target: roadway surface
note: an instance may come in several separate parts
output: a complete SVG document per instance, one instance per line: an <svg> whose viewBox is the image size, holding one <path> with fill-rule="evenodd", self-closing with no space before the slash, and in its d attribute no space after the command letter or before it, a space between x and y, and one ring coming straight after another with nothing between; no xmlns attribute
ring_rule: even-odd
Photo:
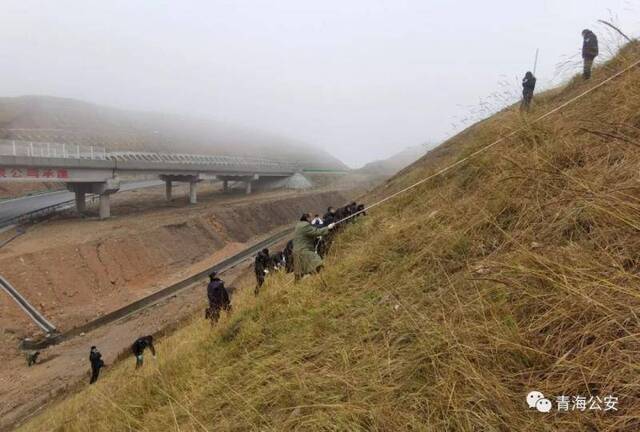
<svg viewBox="0 0 640 432"><path fill-rule="evenodd" d="M2 201L0 201L0 226L13 218L38 210L48 207L61 204L75 199L74 193L65 190L54 192L46 193ZM143 181L121 182L120 191L125 191L155 186L163 185L164 182L157 180L147 180Z"/></svg>

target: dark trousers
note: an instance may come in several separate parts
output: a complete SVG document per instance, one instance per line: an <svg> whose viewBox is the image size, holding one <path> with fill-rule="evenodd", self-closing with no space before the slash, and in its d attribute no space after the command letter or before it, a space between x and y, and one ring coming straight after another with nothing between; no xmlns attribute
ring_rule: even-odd
<svg viewBox="0 0 640 432"><path fill-rule="evenodd" d="M220 314L220 308L219 306L211 305L211 303L208 309L207 309L205 313L205 317L206 319L210 319L213 323L218 321Z"/></svg>
<svg viewBox="0 0 640 432"><path fill-rule="evenodd" d="M261 287L263 284L265 280L265 276L264 272L256 272L257 285L256 286L254 290L254 294L257 296Z"/></svg>
<svg viewBox="0 0 640 432"><path fill-rule="evenodd" d="M584 61L583 66L583 77L586 81L587 80L591 78L592 66L593 66L594 58L588 57L584 57L583 60Z"/></svg>
<svg viewBox="0 0 640 432"><path fill-rule="evenodd" d="M98 379L100 371L100 367L96 367L92 366L92 371L90 380L90 384L91 384L95 383Z"/></svg>
<svg viewBox="0 0 640 432"><path fill-rule="evenodd" d="M528 90L524 90L526 91L523 91L523 98L521 104L521 110L524 111L528 112L530 109L531 102L533 98L533 91Z"/></svg>

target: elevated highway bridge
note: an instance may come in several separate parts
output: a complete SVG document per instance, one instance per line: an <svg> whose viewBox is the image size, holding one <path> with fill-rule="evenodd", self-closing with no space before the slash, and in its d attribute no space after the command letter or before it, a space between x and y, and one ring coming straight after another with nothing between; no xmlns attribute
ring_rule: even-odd
<svg viewBox="0 0 640 432"><path fill-rule="evenodd" d="M228 189L229 181L244 182L247 195L251 192L253 183L261 181L270 181L291 177L302 170L294 164L286 162L260 158L244 157L123 151L107 152L103 148L55 143L40 143L6 140L0 142L0 182L64 182L68 190L75 193L76 208L81 213L86 210L86 194L99 194L99 213L101 219L108 218L110 214L110 195L120 190L120 177L137 176L154 176L165 182L167 200L171 199L173 182L187 182L190 186L190 203L197 203L197 185L202 180L217 180L222 182L224 191Z"/></svg>

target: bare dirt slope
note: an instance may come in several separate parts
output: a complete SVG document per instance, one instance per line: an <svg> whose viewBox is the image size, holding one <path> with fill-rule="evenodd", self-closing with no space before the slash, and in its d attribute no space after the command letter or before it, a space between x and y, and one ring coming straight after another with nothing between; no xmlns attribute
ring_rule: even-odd
<svg viewBox="0 0 640 432"><path fill-rule="evenodd" d="M151 191L133 191L115 195L113 212L114 217L106 221L89 218L80 221L76 216L63 217L31 227L26 233L0 250L0 268L3 276L60 329L66 329L85 322L153 292L159 288L183 277L189 267L215 254L228 254L234 250L234 245L241 244L283 225L291 223L305 210L321 211L329 205L344 203L345 197L337 192L275 192L252 195L224 195L214 190L203 190L198 206L189 206L180 198L164 204L161 187ZM0 297L0 326L17 337L29 336L38 330L6 295Z"/></svg>
<svg viewBox="0 0 640 432"><path fill-rule="evenodd" d="M51 347L42 353L39 364L35 367L27 368L23 355L15 347L11 353L0 358L2 365L0 369L0 431L10 430L14 423L30 417L69 392L87 385L89 379L90 367L88 360L89 348L93 345L98 346L107 365L103 376L119 358L127 357L130 345L137 337L148 334L160 334L173 331L183 321L189 322L193 317L200 317L206 305L205 289L206 280L187 288L176 295L132 316L55 346ZM228 285L237 290L242 289L251 293L254 279L249 262L222 275ZM0 343L13 346L13 340L6 337L0 331ZM212 258L205 260L207 264L212 265L219 260ZM127 364L131 364L131 373L135 374L132 363L127 359ZM149 357L146 361L153 366L154 360ZM166 353L159 349L158 355L162 357ZM201 269L193 267L193 272Z"/></svg>

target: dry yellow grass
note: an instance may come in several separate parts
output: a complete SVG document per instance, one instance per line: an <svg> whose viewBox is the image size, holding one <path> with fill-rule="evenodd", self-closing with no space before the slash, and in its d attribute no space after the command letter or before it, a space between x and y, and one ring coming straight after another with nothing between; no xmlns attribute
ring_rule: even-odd
<svg viewBox="0 0 640 432"><path fill-rule="evenodd" d="M597 72L589 85L576 79L563 88L540 96L529 118L511 108L469 129L371 194L370 199L388 194L485 145L506 132L525 126L524 132L461 167L387 203L339 234L324 272L295 286L286 274L270 278L257 301L247 289L234 300L236 309L213 329L200 319L159 343L159 360L135 374L130 361L114 367L98 384L75 395L22 427L22 431L281 431L285 430L458 431L640 431L640 318L640 182L640 67L540 124L528 125L528 119L548 110L640 57L640 49L632 44ZM576 412L543 414L527 409L524 397L534 388L548 395L617 395L619 412Z"/></svg>

